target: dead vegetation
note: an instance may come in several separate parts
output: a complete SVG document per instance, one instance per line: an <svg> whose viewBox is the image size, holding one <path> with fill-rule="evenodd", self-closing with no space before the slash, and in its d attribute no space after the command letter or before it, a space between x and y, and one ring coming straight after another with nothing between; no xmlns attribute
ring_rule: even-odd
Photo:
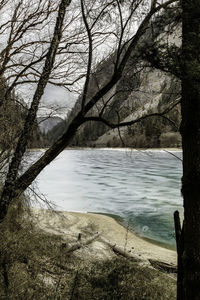
<svg viewBox="0 0 200 300"><path fill-rule="evenodd" d="M50 234L38 230L24 206L20 201L11 207L8 215L5 221L1 226L0 243L0 299L67 299L71 300L76 299L138 299L158 299L160 300L175 299L176 281L168 276L164 273L140 264L133 259L125 257L116 251L112 258L99 259L98 255L94 255L88 256L87 253L90 249L89 244L95 242L99 237L99 233L88 239L81 241L82 237L77 237L77 242L72 243L66 239L63 241L62 235Z"/></svg>

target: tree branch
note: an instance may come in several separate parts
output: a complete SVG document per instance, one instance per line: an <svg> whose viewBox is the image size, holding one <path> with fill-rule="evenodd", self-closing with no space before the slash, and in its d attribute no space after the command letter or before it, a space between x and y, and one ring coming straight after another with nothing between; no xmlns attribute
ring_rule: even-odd
<svg viewBox="0 0 200 300"><path fill-rule="evenodd" d="M96 116L86 117L84 118L85 122L92 121L102 122L103 123L109 127L113 129L128 126L130 126L140 122L148 118L155 117L161 117L167 120L178 130L179 128L174 121L170 119L166 116L164 116L168 113L175 107L179 104L180 104L181 100L178 100L177 102L170 106L162 112L160 113L155 113L147 114L134 120L129 121L125 122L117 123L112 123L105 119L100 116Z"/></svg>

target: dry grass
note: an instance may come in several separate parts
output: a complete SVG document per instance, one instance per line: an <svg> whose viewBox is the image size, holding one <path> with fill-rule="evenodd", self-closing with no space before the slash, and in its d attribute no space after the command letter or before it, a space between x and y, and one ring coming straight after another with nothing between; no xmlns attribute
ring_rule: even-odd
<svg viewBox="0 0 200 300"><path fill-rule="evenodd" d="M67 246L63 245L61 237L55 235L45 234L36 230L34 225L27 217L24 217L24 207L20 201L11 208L5 222L1 224L0 233L0 299L56 299L73 300L78 299L83 300L102 299L134 299L143 300L141 299L171 300L175 299L175 292L176 288L175 281L164 274L160 272L146 267L142 267L122 257L117 256L113 260L91 261L86 260L75 252L71 254L67 254Z"/></svg>

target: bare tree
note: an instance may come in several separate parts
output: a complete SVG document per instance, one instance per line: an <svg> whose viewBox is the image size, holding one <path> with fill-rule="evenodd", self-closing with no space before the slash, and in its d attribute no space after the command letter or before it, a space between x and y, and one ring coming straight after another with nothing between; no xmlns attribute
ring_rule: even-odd
<svg viewBox="0 0 200 300"><path fill-rule="evenodd" d="M49 19L51 15L57 8L57 6L51 4L52 0L46 1L41 0L37 1L32 0L28 6L25 0L20 0L15 2L7 1L6 5L2 11L3 18L2 19L0 29L0 34L3 41L5 41L6 46L1 49L0 58L0 76L4 76L6 79L8 84L10 85L6 92L6 95L12 91L19 79L23 80L28 76L27 71L28 69L30 73L30 68L37 64L43 60L45 56L45 50L44 44L49 45L48 39L44 40L40 39L43 38L37 33L43 26L47 27L49 23ZM1 105L6 100L6 96L1 100ZM35 35L32 34L34 30ZM39 52L36 50L40 48Z"/></svg>
<svg viewBox="0 0 200 300"><path fill-rule="evenodd" d="M46 85L49 80L56 62L57 57L56 55L61 53L64 48L62 48L62 36L64 26L63 23L65 19L65 11L72 1L63 0L60 2L58 14L53 36L45 57L43 69L39 77L36 90L33 98L32 103L27 115L23 130L20 136L11 161L1 196L0 207L0 220L3 220L7 212L9 206L13 199L19 196L33 181L38 175L53 159L59 155L69 143L80 126L84 123L91 120L95 120L104 122L111 126L123 126L128 124L123 124L112 125L98 116L91 117L90 114L94 107L100 102L104 103L103 97L113 89L122 76L124 70L131 55L138 47L139 43L150 26L151 20L157 13L173 4L175 0L170 0L161 4L154 0L150 8L147 2L142 0L134 2L127 16L127 11L125 11L119 1L111 1L103 3L98 1L87 2L82 0L78 5L81 9L81 18L79 22L85 26L85 30L88 38L88 44L84 45L84 53L83 60L87 56L87 62L82 65L86 65L85 80L82 96L82 102L80 110L74 117L69 124L64 134L46 151L44 155L23 174L19 176L19 168L29 140L31 130L35 120L39 104ZM94 55L99 51L102 41L105 41L112 36L116 37L113 44L117 45L117 51L113 58L113 65L111 69L111 75L102 83L97 84L98 89L91 94L88 91L90 82L93 75L93 67L95 63L93 59ZM111 18L120 20L119 26L116 26L116 32L110 32L108 26L104 28L101 26L108 14ZM129 26L134 16L141 19L139 27L130 32ZM141 11L146 14L142 20Z"/></svg>
<svg viewBox="0 0 200 300"><path fill-rule="evenodd" d="M9 169L4 187L2 194L3 204L4 209L8 210L7 209L9 205L9 199L13 198L15 186L15 182L19 169L19 167L26 149L30 135L31 130L33 126L36 116L40 100L44 92L46 86L54 63L55 57L62 34L62 28L65 15L66 8L71 2L62 0L60 4L56 24L55 26L53 38L46 56L44 68L40 78L29 110L25 121L24 128L20 136L11 162L9 166Z"/></svg>
<svg viewBox="0 0 200 300"><path fill-rule="evenodd" d="M51 43L56 13L58 9L58 1L52 0L45 1L43 0L32 0L28 2L25 0L12 1L8 0L1 9L0 7L3 18L0 23L0 33L1 39L6 46L1 45L0 50L0 75L6 79L7 87L5 95L0 102L1 106L6 100L14 89L16 91L20 90L22 86L26 86L23 91L28 88L35 88L42 73L43 65ZM75 70L75 60L80 52L78 48L85 44L85 35L81 27L75 28L74 21L79 22L80 17L80 13L75 6L67 12L68 16L62 30L62 40L59 44L55 61L51 71L51 74L48 82L52 84L60 85L64 86L64 78L68 78L70 85L74 81L80 80L74 76ZM82 74L78 74L82 78ZM73 80L71 78L73 73Z"/></svg>
<svg viewBox="0 0 200 300"><path fill-rule="evenodd" d="M148 49L152 51L144 51L144 56L153 66L182 78L180 64L177 60L178 47L174 47L171 56L166 45L156 47L160 33L166 30L166 35L170 31L168 18L163 19L159 28L153 26L167 8L174 13L176 0L160 1L153 0L150 7L148 1L141 0L135 1L129 1L129 10L119 0L101 1L96 0L90 1L83 0L77 1L61 0L58 8L57 1L34 0L31 9L25 5L25 1L19 0L12 10L11 18L0 25L0 36L7 34L7 46L0 51L0 76L4 77L7 83L4 94L0 102L4 104L14 89L25 84L34 84L36 89L20 136L14 138L17 142L17 147L13 146L14 150L4 184L0 202L0 222L2 222L12 201L27 189L42 170L52 161L67 147L81 125L87 122L96 121L103 123L111 128L117 128L132 125L150 117L164 117L171 123L166 114L181 102L177 99L162 112L151 113L130 121L121 121L120 113L116 110L117 122L111 122L104 115L105 110L112 110L112 98L119 92L114 89L124 73L134 66L136 74L143 68L138 62L144 49ZM81 104L79 110L70 121L63 135L31 166L21 175L19 171L36 117L47 82L71 90L78 90L81 95ZM188 225L181 235L186 234L187 248L186 246L187 258L185 262L185 270L190 270L190 275L195 270L195 280L193 281L185 274L187 285L184 299L199 299L197 286L199 266L198 255L199 247L198 230L194 230L196 239L195 247L193 249L190 232L191 228L196 229L197 219L193 217L199 195L198 180L195 181L195 191L190 192L194 196L191 214L190 206L191 198L187 192L193 184L188 188L187 181L193 171L188 172L194 165L189 158L191 154L187 132L191 132L185 107L188 107L185 91L182 102L184 114L181 133L184 141L184 164L183 191L187 208L186 217ZM97 75L96 66L101 60L105 60L112 52L112 64L106 78ZM11 153L1 148L2 167L7 163ZM10 0L0 2L0 10L4 10L10 3ZM189 269L188 265L194 252L197 258ZM57 8L58 12L53 34L52 25ZM193 150L198 164L197 145ZM192 290L193 282L195 282L195 296ZM187 80L184 76L184 84L188 87ZM132 25L135 19L138 27ZM31 31L31 39L26 39ZM146 44L146 38L149 34L150 38ZM184 294L182 285L182 290L178 297ZM43 39L46 33L49 39ZM167 48L167 55L162 51ZM176 64L172 61L176 56ZM197 128L197 121L193 127ZM189 111L193 112L193 106Z"/></svg>
<svg viewBox="0 0 200 300"><path fill-rule="evenodd" d="M8 30L10 32L8 45L1 52L1 72L10 83L11 90L18 84L30 82L38 83L29 112L10 165L4 185L0 203L0 221L2 222L13 199L23 193L43 169L67 146L82 124L89 121L100 121L113 128L132 124L141 120L133 120L129 122L118 122L114 124L102 117L102 112L110 104L116 83L119 81L128 64L130 56L134 53L136 58L146 32L151 29L151 21L169 7L171 11L175 10L174 1L152 1L150 8L148 1L130 1L130 10L127 16L123 8L122 1L81 1L76 4L78 20L81 30L69 32L69 26L63 26L64 12L71 1L62 0L59 7L59 11L53 36L43 48L41 39L39 44L40 50L39 54L35 55L31 65L24 61L19 72L19 62L12 57L23 57L19 55L24 46L18 42L34 20L37 28L37 4L35 8L35 16L29 16L26 24L21 27L22 31L18 33L19 25L15 18L20 18L22 1L18 2L11 19L0 26L1 34ZM199 45L199 1L182 1L183 15L183 51L180 58L176 56L181 53L177 47L171 48L172 52L163 52L165 46L157 48L152 45L151 49L145 53L145 57L156 67L176 75L182 80L182 119L181 132L183 140L183 171L182 192L184 197L185 223L181 233L181 241L184 251L181 258L183 265L183 276L182 289L178 299L199 299L199 274L200 266L199 251L200 247L199 218L200 204L199 177L199 156L200 150L199 131ZM42 157L23 174L19 176L19 167L26 149L30 131L34 122L40 100L48 81L60 86L70 87L85 78L80 109L70 122L64 134L46 151ZM91 81L95 79L94 72L96 53L100 52L101 43L105 44L113 36L116 51L114 55L110 73L104 82L96 82L96 89L91 93L89 89ZM112 25L116 19L120 21L114 30L109 30L109 26L104 27L105 18L110 19ZM131 21L136 18L138 22L138 28L130 32ZM177 102L172 104L163 113L151 115L163 116L180 101L177 98ZM93 108L101 104L98 114L92 116ZM9 1L0 1L0 9L4 10ZM64 27L65 41L60 38ZM99 58L105 58L110 50L108 48L106 53ZM61 70L56 78L56 66ZM66 56L70 63L66 69ZM74 61L80 64L80 71ZM39 71L34 66L40 64ZM75 76L67 77L75 71ZM43 16L47 15L50 11L46 11ZM74 41L73 34L77 37ZM30 70L27 76L26 70ZM42 0L35 3L42 3ZM111 92L107 99L105 98Z"/></svg>

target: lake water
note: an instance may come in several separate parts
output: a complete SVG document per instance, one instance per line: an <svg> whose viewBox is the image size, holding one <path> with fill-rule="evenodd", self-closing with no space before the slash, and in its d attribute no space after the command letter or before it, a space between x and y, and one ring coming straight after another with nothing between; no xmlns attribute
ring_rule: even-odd
<svg viewBox="0 0 200 300"><path fill-rule="evenodd" d="M84 149L80 150L66 150L40 174L38 181L39 188L42 193L46 195L48 199L54 202L59 210L96 212L116 215L121 216L125 223L141 236L171 245L175 244L174 236L173 213L176 210L182 211L182 201L180 193L180 187L182 168L180 160L172 155L173 153L180 158L182 153L178 150L170 154L162 150L146 150L142 151L123 149Z"/></svg>

